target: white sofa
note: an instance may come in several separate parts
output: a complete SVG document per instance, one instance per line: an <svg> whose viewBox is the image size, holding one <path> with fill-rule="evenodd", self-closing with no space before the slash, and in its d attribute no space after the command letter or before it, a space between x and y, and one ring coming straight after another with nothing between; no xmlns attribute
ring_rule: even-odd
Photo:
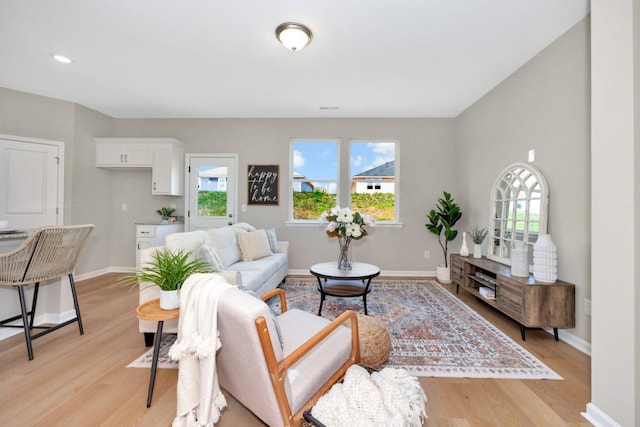
<svg viewBox="0 0 640 427"><path fill-rule="evenodd" d="M213 229L169 234L165 239L165 246L148 248L141 251L140 258L142 268L151 261L156 251L168 249L182 249L191 252L191 257L205 259L231 284L244 287L261 295L277 287L284 282L288 272L288 242L276 241L273 230L257 230L246 222ZM143 283L139 287L139 304L159 297L159 287ZM157 327L156 322L139 320L139 331L145 334L145 341L148 346L152 345L153 337ZM177 333L177 320L164 322L163 331L167 333ZM265 245L265 235L267 240Z"/></svg>

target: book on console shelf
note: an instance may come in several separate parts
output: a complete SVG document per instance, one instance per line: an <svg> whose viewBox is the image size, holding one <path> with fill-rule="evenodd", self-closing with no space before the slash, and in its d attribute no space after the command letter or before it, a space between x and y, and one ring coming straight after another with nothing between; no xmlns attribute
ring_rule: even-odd
<svg viewBox="0 0 640 427"><path fill-rule="evenodd" d="M489 299L495 299L495 291L492 289L488 287L484 287L484 286L478 289L479 292L484 298Z"/></svg>

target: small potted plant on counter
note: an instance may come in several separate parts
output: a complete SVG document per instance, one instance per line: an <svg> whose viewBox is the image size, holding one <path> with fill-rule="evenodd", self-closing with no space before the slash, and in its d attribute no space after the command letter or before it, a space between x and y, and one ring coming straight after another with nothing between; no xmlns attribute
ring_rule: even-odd
<svg viewBox="0 0 640 427"><path fill-rule="evenodd" d="M167 310L174 309L179 307L179 291L183 284L190 275L197 273L211 273L216 271L209 264L200 259L190 260L191 252L183 250L172 250L167 249L156 251L153 256L153 260L140 270L122 277L119 282L131 285L150 286L157 285L160 289L160 308Z"/></svg>
<svg viewBox="0 0 640 427"><path fill-rule="evenodd" d="M175 208L167 207L162 207L156 211L157 214L161 216L163 223L165 223L169 222L169 218L176 210Z"/></svg>
<svg viewBox="0 0 640 427"><path fill-rule="evenodd" d="M473 258L482 258L482 244L487 235L488 231L486 228L478 229L477 225L471 232L471 236L474 243Z"/></svg>

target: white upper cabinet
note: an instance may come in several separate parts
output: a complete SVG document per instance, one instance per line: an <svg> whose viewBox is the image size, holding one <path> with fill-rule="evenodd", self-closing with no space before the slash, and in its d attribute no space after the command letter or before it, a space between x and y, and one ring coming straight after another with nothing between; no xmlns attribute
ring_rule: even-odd
<svg viewBox="0 0 640 427"><path fill-rule="evenodd" d="M136 140L134 139L108 138L96 138L96 166L101 167L119 168L120 167L152 167L153 163L153 144L133 142Z"/></svg>
<svg viewBox="0 0 640 427"><path fill-rule="evenodd" d="M171 195L182 196L184 187L183 183L184 175L183 171L184 167L184 152L183 143L176 140L169 142L154 144L154 161L152 171L152 194L157 195Z"/></svg>
<svg viewBox="0 0 640 427"><path fill-rule="evenodd" d="M168 195L179 196L183 195L183 178L184 147L181 141L171 138L95 138L96 146L96 166L105 168L118 169L122 168L151 169L152 173L151 191L153 195Z"/></svg>

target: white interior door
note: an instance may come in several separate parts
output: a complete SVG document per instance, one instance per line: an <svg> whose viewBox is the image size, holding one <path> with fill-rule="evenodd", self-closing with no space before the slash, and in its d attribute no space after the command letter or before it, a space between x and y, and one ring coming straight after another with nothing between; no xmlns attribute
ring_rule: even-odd
<svg viewBox="0 0 640 427"><path fill-rule="evenodd" d="M8 228L12 229L35 228L47 225L57 225L62 223L61 199L63 175L61 161L64 147L61 143L14 137L0 136L0 219L9 221Z"/></svg>
<svg viewBox="0 0 640 427"><path fill-rule="evenodd" d="M237 215L237 176L238 154L186 154L186 198L187 210L186 226L188 231L221 227L235 223Z"/></svg>

